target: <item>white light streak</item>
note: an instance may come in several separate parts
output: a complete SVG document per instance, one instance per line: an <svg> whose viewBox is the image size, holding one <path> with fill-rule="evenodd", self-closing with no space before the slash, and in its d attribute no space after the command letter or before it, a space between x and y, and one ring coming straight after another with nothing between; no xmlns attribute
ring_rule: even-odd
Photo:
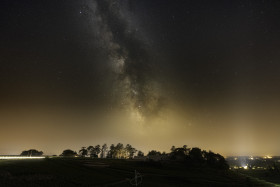
<svg viewBox="0 0 280 187"><path fill-rule="evenodd" d="M3 160L12 159L42 159L46 157L42 156L34 157L26 156L0 156L0 160L1 160L5 159Z"/></svg>

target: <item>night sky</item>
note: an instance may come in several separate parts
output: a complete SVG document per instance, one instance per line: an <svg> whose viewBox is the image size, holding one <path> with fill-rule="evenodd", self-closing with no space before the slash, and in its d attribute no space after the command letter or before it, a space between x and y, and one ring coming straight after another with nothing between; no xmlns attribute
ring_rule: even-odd
<svg viewBox="0 0 280 187"><path fill-rule="evenodd" d="M0 154L19 154L23 149L35 148L43 151L47 154L59 154L65 149L70 148L76 150L83 146L107 143L128 143L145 152L152 149L168 152L171 146L195 146L227 155L280 155L280 13L280 1L234 0L230 1L182 0L64 0L58 1L40 0L1 0L0 5L0 65Z"/></svg>

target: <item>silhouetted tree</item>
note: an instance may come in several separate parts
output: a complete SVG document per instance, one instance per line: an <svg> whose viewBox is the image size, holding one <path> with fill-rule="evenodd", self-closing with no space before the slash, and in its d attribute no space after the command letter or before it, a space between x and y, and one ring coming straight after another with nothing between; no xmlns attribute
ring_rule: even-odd
<svg viewBox="0 0 280 187"><path fill-rule="evenodd" d="M64 150L60 156L72 157L77 155L78 154L74 151L69 149L65 150Z"/></svg>
<svg viewBox="0 0 280 187"><path fill-rule="evenodd" d="M137 156L139 157L143 157L144 155L144 153L142 151L138 151Z"/></svg>
<svg viewBox="0 0 280 187"><path fill-rule="evenodd" d="M183 147L179 147L174 149L170 148L173 150L170 154L170 158L174 160L184 160L186 159L189 152L189 150L185 144Z"/></svg>
<svg viewBox="0 0 280 187"><path fill-rule="evenodd" d="M125 158L133 158L134 154L138 151L129 144L127 144L125 148L125 152L123 156Z"/></svg>
<svg viewBox="0 0 280 187"><path fill-rule="evenodd" d="M92 146L88 146L87 148L87 152L90 157L93 157L92 152L92 150L95 148Z"/></svg>
<svg viewBox="0 0 280 187"><path fill-rule="evenodd" d="M191 149L189 153L189 155L192 161L201 162L203 161L202 152L200 148L195 147Z"/></svg>
<svg viewBox="0 0 280 187"><path fill-rule="evenodd" d="M87 151L86 147L82 147L80 151L79 149L79 155L83 157L87 156L88 154L88 149Z"/></svg>
<svg viewBox="0 0 280 187"><path fill-rule="evenodd" d="M106 153L108 149L107 144L103 144L101 150L101 158L105 158L106 157Z"/></svg>
<svg viewBox="0 0 280 187"><path fill-rule="evenodd" d="M97 158L101 151L100 145L96 145L94 149L95 151L95 157Z"/></svg>
<svg viewBox="0 0 280 187"><path fill-rule="evenodd" d="M161 152L154 150L152 150L148 152L147 156L150 156L161 155Z"/></svg>
<svg viewBox="0 0 280 187"><path fill-rule="evenodd" d="M90 157L98 158L98 154L101 152L100 145L96 145L95 147L91 146L90 145L87 149L89 153Z"/></svg>
<svg viewBox="0 0 280 187"><path fill-rule="evenodd" d="M211 151L208 152L204 150L203 152L202 150L202 155L204 159L205 159L207 164L210 165L215 165L217 161L216 158L216 154Z"/></svg>
<svg viewBox="0 0 280 187"><path fill-rule="evenodd" d="M23 153L19 154L22 156L42 156L43 154L43 152L41 151L39 151L35 149L31 149L29 150L25 151L27 150L21 152Z"/></svg>
<svg viewBox="0 0 280 187"><path fill-rule="evenodd" d="M112 143L108 152L107 157L108 158L114 158L115 152L115 145L113 144Z"/></svg>
<svg viewBox="0 0 280 187"><path fill-rule="evenodd" d="M175 152L173 151L177 148L174 146L172 146L170 150L172 151L170 152Z"/></svg>
<svg viewBox="0 0 280 187"><path fill-rule="evenodd" d="M216 158L217 162L216 166L222 169L229 169L229 165L227 163L225 159L222 155L218 154L216 154Z"/></svg>
<svg viewBox="0 0 280 187"><path fill-rule="evenodd" d="M115 148L115 152L113 153L115 153L113 157L114 158L123 158L124 156L124 147L122 143L118 143Z"/></svg>
<svg viewBox="0 0 280 187"><path fill-rule="evenodd" d="M134 154L138 151L134 148L129 144L128 144L124 147L125 146L121 143L119 143L115 146L114 144L111 145L107 155L107 158L115 158L122 159L133 158Z"/></svg>

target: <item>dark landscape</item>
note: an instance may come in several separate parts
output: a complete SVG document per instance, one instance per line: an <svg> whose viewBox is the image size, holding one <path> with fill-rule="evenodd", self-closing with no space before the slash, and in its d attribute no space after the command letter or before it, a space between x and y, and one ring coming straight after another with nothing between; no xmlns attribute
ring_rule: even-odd
<svg viewBox="0 0 280 187"><path fill-rule="evenodd" d="M36 150L23 151L21 155L16 158L12 159L13 155L9 160L4 161L5 156L0 156L3 160L0 160L0 185L3 186L280 186L280 174L279 170L280 166L279 157L266 159L255 158L258 161L252 162L252 157L230 157L227 162L223 156L211 152L203 151L198 148L177 147L172 147L170 153L161 153L152 149L146 156L139 150L137 156L133 156L136 151L133 147L132 154L127 153L128 157L124 158L125 154L119 157L119 153L124 151L115 149L123 144L117 144L117 146L111 146L109 150L99 149L100 145L95 146L83 147L78 154L74 151L70 150L64 150L60 156L46 156L39 158L43 153ZM128 145L123 150L133 146Z"/></svg>
<svg viewBox="0 0 280 187"><path fill-rule="evenodd" d="M218 170L214 168L191 166L186 167L185 163L167 162L140 161L130 160L97 159L81 158L50 158L42 160L17 160L1 161L0 180L1 186L132 186L131 183L135 178L135 170L141 175L142 181L138 186L276 186L276 183L268 183L274 179L265 180L265 173L256 176L254 172L244 171ZM274 181L279 181L279 172Z"/></svg>

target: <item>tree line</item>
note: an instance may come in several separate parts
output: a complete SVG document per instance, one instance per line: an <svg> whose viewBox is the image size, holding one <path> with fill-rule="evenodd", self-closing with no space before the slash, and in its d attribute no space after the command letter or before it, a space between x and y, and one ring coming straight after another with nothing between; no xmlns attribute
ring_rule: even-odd
<svg viewBox="0 0 280 187"><path fill-rule="evenodd" d="M76 156L85 157L100 158L104 158L123 159L132 159L137 151L136 148L133 147L129 144L125 145L125 147L122 143L118 143L117 145L112 144L109 148L106 143L101 146L99 145L94 146L82 147L78 152L68 149L63 151L61 155L59 156ZM137 153L144 156L143 152L139 151Z"/></svg>
<svg viewBox="0 0 280 187"><path fill-rule="evenodd" d="M130 159L134 158L139 159L154 160L161 161L159 160L182 161L188 163L206 165L213 166L221 168L228 168L228 164L223 156L217 153L210 151L201 150L201 149L197 147L189 148L185 145L181 147L171 146L170 153L162 152L156 150L152 150L145 156L143 152L135 148L129 144L124 145L121 143L116 144L112 144L109 148L106 144L100 145L83 147L77 152L70 149L64 150L60 156L65 157L85 157L98 158L121 159ZM21 156L39 156L43 155L43 151L38 151L34 149L29 149L31 150L21 152Z"/></svg>

